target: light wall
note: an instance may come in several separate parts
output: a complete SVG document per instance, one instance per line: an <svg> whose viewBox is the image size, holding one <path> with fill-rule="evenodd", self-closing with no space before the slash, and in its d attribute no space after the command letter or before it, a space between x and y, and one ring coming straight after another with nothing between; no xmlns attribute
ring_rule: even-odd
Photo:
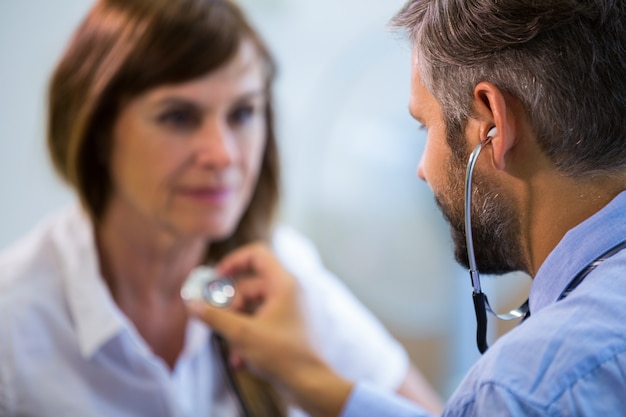
<svg viewBox="0 0 626 417"><path fill-rule="evenodd" d="M448 230L434 204L430 189L415 176L425 137L408 115L410 48L406 42L386 29L387 20L402 6L402 0L246 0L241 3L274 52L280 65L277 86L278 128L284 168L284 189L283 220L312 237L325 261L410 349L412 356L445 397L477 356L468 276L453 262ZM72 30L91 4L90 0L29 0L0 2L0 194L3 200L0 214L0 250L26 232L48 212L68 203L74 197L57 181L46 158L44 144L44 101L47 78Z"/></svg>

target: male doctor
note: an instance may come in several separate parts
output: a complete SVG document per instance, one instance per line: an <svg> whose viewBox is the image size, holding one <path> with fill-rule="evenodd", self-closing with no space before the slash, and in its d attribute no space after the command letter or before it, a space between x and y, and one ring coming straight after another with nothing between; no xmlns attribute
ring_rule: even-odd
<svg viewBox="0 0 626 417"><path fill-rule="evenodd" d="M626 249L626 139L626 2L618 0L411 0L391 23L407 32L413 48L410 114L428 130L426 147L417 174L428 183L451 228L458 262L469 267L474 260L466 251L472 249L478 271L494 274L523 270L533 277L527 316L519 325L487 349L446 404L444 416L626 416ZM254 277L239 280L239 294L232 310L220 310L203 303L189 303L189 309L228 339L235 350L234 364L243 360L281 388L314 416L374 417L428 415L418 406L361 383L342 379L319 358L307 337L306 320L300 313L297 283L264 246L254 244L230 255L219 267L222 273L234 275L244 273ZM251 301L262 302L254 315L242 315L236 311ZM484 305L475 284L478 318L482 318ZM466 240L465 217L471 218L471 238ZM471 197L471 211L465 212L466 197ZM465 197L465 180L471 180L469 191ZM472 269L472 277L479 285L477 270Z"/></svg>

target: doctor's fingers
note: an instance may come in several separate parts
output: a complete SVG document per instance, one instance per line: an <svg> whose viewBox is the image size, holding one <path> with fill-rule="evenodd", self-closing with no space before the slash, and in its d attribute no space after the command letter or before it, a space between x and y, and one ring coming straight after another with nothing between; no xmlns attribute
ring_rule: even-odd
<svg viewBox="0 0 626 417"><path fill-rule="evenodd" d="M268 288L268 282L265 280L255 275L248 274L237 276L235 280L236 284L236 288L235 295L231 304L230 309L232 310L251 314L255 312L259 306L263 303L267 296Z"/></svg>
<svg viewBox="0 0 626 417"><path fill-rule="evenodd" d="M217 269L221 274L234 276L244 274L253 274L262 276L264 278L271 278L276 272L284 269L268 245L261 242L256 242L241 247L225 256L223 260L217 265Z"/></svg>
<svg viewBox="0 0 626 417"><path fill-rule="evenodd" d="M248 329L254 326L250 317L241 314L236 312L215 307L203 301L191 300L186 302L186 306L189 313L205 322L212 330L220 334L233 344L246 346L246 340L249 333Z"/></svg>
<svg viewBox="0 0 626 417"><path fill-rule="evenodd" d="M255 314L268 315L276 319L292 314L292 310L300 308L304 298L302 289L299 282L287 271L281 268L277 268L262 275L257 274L253 275L248 274L236 278L236 289L234 298L229 310L250 314Z"/></svg>
<svg viewBox="0 0 626 417"><path fill-rule="evenodd" d="M229 358L230 362L235 362L235 366L241 367L243 362L255 369L256 373L272 376L280 373L279 360L281 349L280 341L286 338L275 336L285 330L282 325L256 317L243 315L239 313L214 307L206 303L198 301L189 301L187 305L188 311L205 322L216 332L221 334L229 343L234 350L234 354Z"/></svg>

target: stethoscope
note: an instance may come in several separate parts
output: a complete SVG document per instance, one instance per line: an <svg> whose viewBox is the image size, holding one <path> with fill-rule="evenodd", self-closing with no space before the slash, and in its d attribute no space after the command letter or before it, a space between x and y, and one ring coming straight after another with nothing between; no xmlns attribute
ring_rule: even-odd
<svg viewBox="0 0 626 417"><path fill-rule="evenodd" d="M481 354L487 350L488 346L486 338L487 332L487 312L502 320L510 320L522 318L529 312L528 300L518 308L504 314L496 314L490 305L486 295L482 291L479 273L476 263L474 251L471 222L471 191L473 171L478 157L483 147L488 144L497 133L497 128L493 127L489 131L485 140L478 144L471 154L467 166L465 182L465 206L464 213L466 244L470 269L469 270L473 291L472 295L477 324L477 345Z"/></svg>
<svg viewBox="0 0 626 417"><path fill-rule="evenodd" d="M465 184L465 203L464 214L466 242L469 264L469 270L473 291L472 295L477 324L476 338L478 349L482 355L488 349L487 338L487 312L502 320L526 319L530 315L528 299L520 307L503 314L497 314L491 307L485 293L482 292L479 274L475 259L471 223L471 193L472 177L476 161L483 147L491 142L492 138L497 135L497 128L493 127L489 131L485 140L478 144L469 157L466 173ZM626 247L626 240L608 250L586 267L573 278L557 300L561 300L571 293L584 279L591 272L604 261Z"/></svg>
<svg viewBox="0 0 626 417"><path fill-rule="evenodd" d="M206 266L199 266L192 271L181 288L181 297L185 300L200 300L205 301L214 306L220 308L226 308L230 306L236 294L236 289L235 282L232 278L228 277L219 276L212 267ZM228 346L225 340L220 334L213 332L211 336L211 342L219 356L223 371L230 389L234 395L243 417L251 417L252 413L248 406L241 389L234 376L234 374L229 362L229 357Z"/></svg>

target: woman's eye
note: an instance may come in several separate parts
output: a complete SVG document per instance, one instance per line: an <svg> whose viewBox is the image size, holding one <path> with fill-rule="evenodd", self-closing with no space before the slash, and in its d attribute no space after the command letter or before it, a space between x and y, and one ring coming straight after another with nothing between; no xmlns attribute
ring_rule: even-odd
<svg viewBox="0 0 626 417"><path fill-rule="evenodd" d="M192 111L179 109L181 110L171 110L166 112L159 117L159 122L175 128L187 129L195 126L199 123L199 119Z"/></svg>
<svg viewBox="0 0 626 417"><path fill-rule="evenodd" d="M255 114L255 107L252 105L245 105L236 108L229 114L228 119L231 124L237 126L241 126L245 125L252 119Z"/></svg>

